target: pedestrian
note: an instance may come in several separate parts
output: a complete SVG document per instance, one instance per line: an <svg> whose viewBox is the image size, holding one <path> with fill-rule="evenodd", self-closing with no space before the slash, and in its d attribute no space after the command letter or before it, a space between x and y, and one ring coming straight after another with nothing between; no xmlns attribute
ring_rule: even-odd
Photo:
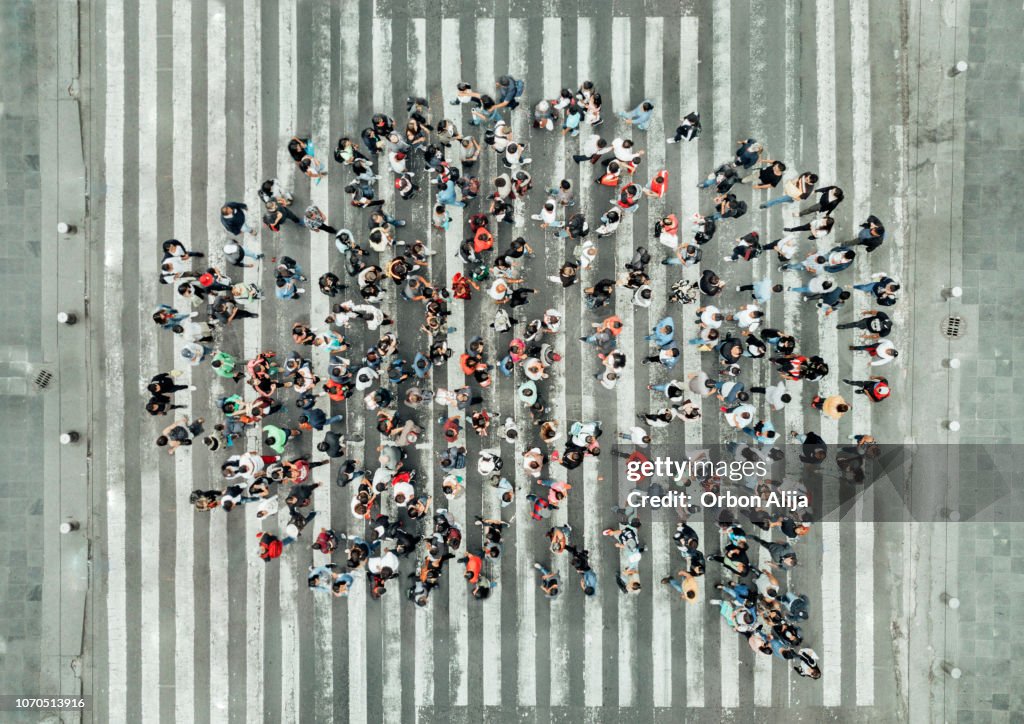
<svg viewBox="0 0 1024 724"><path fill-rule="evenodd" d="M869 365L873 366L879 366L891 363L897 358L898 352L891 340L883 339L873 344L861 345L851 345L847 348L852 351L866 351L873 358Z"/></svg>
<svg viewBox="0 0 1024 724"><path fill-rule="evenodd" d="M818 181L818 176L810 172L805 172L796 178L786 182L784 185L784 194L781 196L761 204L762 209L769 208L775 205L797 201L802 201L809 197Z"/></svg>
<svg viewBox="0 0 1024 724"><path fill-rule="evenodd" d="M540 587L546 598L554 598L560 593L560 574L553 572L538 562L534 562L534 568L541 574Z"/></svg>
<svg viewBox="0 0 1024 724"><path fill-rule="evenodd" d="M627 125L631 125L639 130L646 131L649 125L654 112L654 104L650 99L645 99L631 110L617 113L618 115Z"/></svg>
<svg viewBox="0 0 1024 724"><path fill-rule="evenodd" d="M854 328L864 330L863 339L878 339L886 337L890 334L892 327L892 322L889 316L885 313L874 309L866 310L861 313L861 318L852 322L837 324L837 329L850 329Z"/></svg>
<svg viewBox="0 0 1024 724"><path fill-rule="evenodd" d="M211 365L218 376L230 379L237 383L244 377L244 372L236 368L238 363L234 356L221 350L216 352L211 362Z"/></svg>
<svg viewBox="0 0 1024 724"><path fill-rule="evenodd" d="M802 216L813 213L821 213L829 216L843 200L844 194L841 188L834 186L828 186L816 189L818 196L817 202L805 208L798 213Z"/></svg>
<svg viewBox="0 0 1024 724"><path fill-rule="evenodd" d="M236 236L242 233L256 234L256 231L247 221L246 213L247 205L240 202L226 202L221 208L221 223L230 235Z"/></svg>
<svg viewBox="0 0 1024 724"><path fill-rule="evenodd" d="M204 419L198 418L191 423L186 415L166 427L156 441L157 447L167 447L169 454L173 455L180 446L191 446L194 439L200 436L203 432Z"/></svg>
<svg viewBox="0 0 1024 724"><path fill-rule="evenodd" d="M771 279L766 277L753 283L744 285L740 285L736 287L736 292L750 291L753 299L762 304L766 303L770 300L772 293L781 293L783 290L783 285L779 284L773 284Z"/></svg>
<svg viewBox="0 0 1024 724"><path fill-rule="evenodd" d="M865 396L872 402L879 402L887 398L892 393L888 381L885 377L875 375L866 380L853 380L843 379L845 383L855 387L855 394L860 394Z"/></svg>
<svg viewBox="0 0 1024 724"><path fill-rule="evenodd" d="M677 572L675 577L665 577L661 579L661 583L671 586L687 603L696 603L699 599L699 586L696 578L689 570L682 569Z"/></svg>
<svg viewBox="0 0 1024 724"><path fill-rule="evenodd" d="M833 395L826 397L819 395L815 395L810 404L812 408L819 410L832 419L839 420L850 408L842 396L838 395Z"/></svg>
<svg viewBox="0 0 1024 724"><path fill-rule="evenodd" d="M677 143L683 140L691 141L698 137L701 129L700 118L698 113L695 111L686 115L682 120L676 130L674 136L667 139L667 143Z"/></svg>
<svg viewBox="0 0 1024 724"><path fill-rule="evenodd" d="M894 306L898 298L897 293L902 286L884 272L880 272L871 276L872 281L860 284L855 284L854 288L874 295L876 303L882 306Z"/></svg>

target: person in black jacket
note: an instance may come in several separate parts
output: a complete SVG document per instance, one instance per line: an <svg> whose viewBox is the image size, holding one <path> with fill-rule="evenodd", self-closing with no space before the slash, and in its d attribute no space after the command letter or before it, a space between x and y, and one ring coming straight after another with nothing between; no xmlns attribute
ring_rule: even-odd
<svg viewBox="0 0 1024 724"><path fill-rule="evenodd" d="M817 202L806 208L800 211L799 215L802 216L818 212L830 215L843 200L844 194L841 188L834 186L828 186L814 190L818 195Z"/></svg>
<svg viewBox="0 0 1024 724"><path fill-rule="evenodd" d="M221 208L221 223L230 235L237 235L243 232L255 234L256 230L247 222L246 213L247 205L240 202L226 202Z"/></svg>

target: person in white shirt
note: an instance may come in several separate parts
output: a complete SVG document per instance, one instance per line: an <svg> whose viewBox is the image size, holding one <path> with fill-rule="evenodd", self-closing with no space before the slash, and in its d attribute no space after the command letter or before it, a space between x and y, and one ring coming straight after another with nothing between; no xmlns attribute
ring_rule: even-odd
<svg viewBox="0 0 1024 724"><path fill-rule="evenodd" d="M650 445L651 441L649 434L642 428L638 426L632 426L627 433L619 432L617 434L618 438L624 442L630 443L635 445L646 446Z"/></svg>
<svg viewBox="0 0 1024 724"><path fill-rule="evenodd" d="M775 250L781 263L785 264L793 259L799 249L799 242L796 236L788 235L762 246L763 250Z"/></svg>
<svg viewBox="0 0 1024 724"><path fill-rule="evenodd" d="M605 389L611 390L615 388L620 378L620 374L615 370L610 368L606 368L594 376Z"/></svg>
<svg viewBox="0 0 1024 724"><path fill-rule="evenodd" d="M615 138L612 143L612 149L614 158L622 163L631 164L636 157L644 154L644 151L635 151L633 141L629 139Z"/></svg>
<svg viewBox="0 0 1024 724"><path fill-rule="evenodd" d="M815 294L823 294L834 288L835 284L833 280L825 276L819 275L811 278L804 286L794 287L789 287L788 290L806 295Z"/></svg>
<svg viewBox="0 0 1024 724"><path fill-rule="evenodd" d="M764 314L758 305L754 304L748 304L739 308L732 318L737 324L740 329L745 332L755 332L763 320Z"/></svg>
<svg viewBox="0 0 1024 724"><path fill-rule="evenodd" d="M486 477L501 469L502 464L501 457L497 449L486 449L480 451L477 463L477 469L480 475Z"/></svg>
<svg viewBox="0 0 1024 724"><path fill-rule="evenodd" d="M714 393L716 388L714 381L710 379L706 372L702 370L688 375L688 380L687 385L690 391L703 397L707 397Z"/></svg>
<svg viewBox="0 0 1024 724"><path fill-rule="evenodd" d="M641 308L648 308L651 306L653 299L653 290L649 284L643 284L635 290L631 301L634 306Z"/></svg>
<svg viewBox="0 0 1024 724"><path fill-rule="evenodd" d="M516 143L509 143L504 153L504 165L508 168L512 168L531 163L532 159L523 157L526 148L524 144Z"/></svg>
<svg viewBox="0 0 1024 724"><path fill-rule="evenodd" d="M592 134L581 143L580 154L573 154L573 159L576 163L580 163L585 160L589 160L592 165L597 163L600 158L612 150L607 141L597 134Z"/></svg>
<svg viewBox="0 0 1024 724"><path fill-rule="evenodd" d="M698 316L698 321L702 328L709 329L717 329L721 327L726 318L719 308L713 305L707 305L697 310Z"/></svg>
<svg viewBox="0 0 1024 724"><path fill-rule="evenodd" d="M493 147L496 153L500 154L504 154L512 140L512 133L511 129L504 120L499 120L496 124L494 130L494 140Z"/></svg>
<svg viewBox="0 0 1024 724"><path fill-rule="evenodd" d="M370 557L367 562L367 567L370 572L379 575L383 578L387 579L398 573L399 565L399 560L396 554L390 550L386 550L382 555Z"/></svg>
<svg viewBox="0 0 1024 724"><path fill-rule="evenodd" d="M256 512L256 517L261 519L263 518L276 516L279 509L279 500L277 495L275 494L261 501L257 507Z"/></svg>
<svg viewBox="0 0 1024 724"><path fill-rule="evenodd" d="M495 188L494 197L503 200L510 198L515 198L512 182L510 177L506 172L493 179L493 183Z"/></svg>
<svg viewBox="0 0 1024 724"><path fill-rule="evenodd" d="M501 477L500 479L492 483L492 487L500 491L500 504L502 508L506 507L514 502L514 498L515 490L513 485L506 477Z"/></svg>
<svg viewBox="0 0 1024 724"><path fill-rule="evenodd" d="M591 444L593 438L600 428L600 423L595 421L584 422L580 421L572 423L569 433L573 443L578 447L586 447Z"/></svg>
<svg viewBox="0 0 1024 724"><path fill-rule="evenodd" d="M598 247L594 241L587 239L582 242L579 248L579 264L581 269L585 270L591 268L596 260L598 252Z"/></svg>
<svg viewBox="0 0 1024 724"><path fill-rule="evenodd" d="M848 347L852 351L867 351L873 359L870 363L871 366L880 366L888 364L895 360L898 356L898 352L891 340L884 339L874 344L864 345L852 345Z"/></svg>
<svg viewBox="0 0 1024 724"><path fill-rule="evenodd" d="M407 157L405 152L401 151L393 151L388 154L388 160L392 171L397 175L404 175L407 171Z"/></svg>
<svg viewBox="0 0 1024 724"><path fill-rule="evenodd" d="M756 410L752 405L746 404L741 404L729 411L724 413L725 421L731 426L738 429L746 427L753 421Z"/></svg>
<svg viewBox="0 0 1024 724"><path fill-rule="evenodd" d="M523 468L526 473L534 478L540 478L544 462L544 456L539 447L534 447L523 454Z"/></svg>
<svg viewBox="0 0 1024 724"><path fill-rule="evenodd" d="M679 381L674 379L664 383L646 386L650 390L657 391L663 393L672 404L680 404L685 400L686 387Z"/></svg>
<svg viewBox="0 0 1024 724"><path fill-rule="evenodd" d="M531 216L532 219L541 222L541 228L547 228L552 227L559 228L564 224L557 219L556 203L552 200L548 199L539 213Z"/></svg>
<svg viewBox="0 0 1024 724"><path fill-rule="evenodd" d="M617 229L621 221L621 214L615 209L611 209L600 217L601 225L596 230L598 237L605 237L614 233Z"/></svg>
<svg viewBox="0 0 1024 724"><path fill-rule="evenodd" d="M415 487L409 482L405 480L392 484L392 496L397 507L405 507L415 499Z"/></svg>
<svg viewBox="0 0 1024 724"><path fill-rule="evenodd" d="M792 397L787 391L785 380L780 380L777 384L765 387L754 386L749 389L750 393L764 394L766 401L773 411L780 411L791 401Z"/></svg>
<svg viewBox="0 0 1024 724"><path fill-rule="evenodd" d="M816 239L821 238L830 233L836 220L831 216L821 216L806 224L793 227L784 227L784 231L788 232L799 231L809 231L809 239Z"/></svg>

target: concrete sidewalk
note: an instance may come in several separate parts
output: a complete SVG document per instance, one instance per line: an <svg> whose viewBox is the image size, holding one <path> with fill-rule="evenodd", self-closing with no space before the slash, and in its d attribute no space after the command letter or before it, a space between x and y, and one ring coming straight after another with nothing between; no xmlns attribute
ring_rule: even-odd
<svg viewBox="0 0 1024 724"><path fill-rule="evenodd" d="M78 97L79 51L78 3L70 0L12 0L0 4L0 24L17 31L6 33L0 59L6 71L0 81L0 129L6 150L0 161L5 187L0 295L5 313L0 319L0 393L5 413L1 431L8 453L0 480L0 497L6 504L0 518L7 585L0 588L0 605L5 613L0 628L0 693L16 695L81 695L82 657L88 643L84 619L89 589L88 413L89 409L87 272L84 221L86 213L85 178ZM74 327L56 323L57 311L73 312L79 321ZM79 431L79 443L63 446L58 442L61 431ZM69 519L83 521L78 530L61 536L59 525ZM38 719L45 714L3 713L3 721ZM58 236L58 220L79 226L76 234ZM40 370L53 376L44 390L33 383ZM63 712L63 721L77 720L77 714Z"/></svg>

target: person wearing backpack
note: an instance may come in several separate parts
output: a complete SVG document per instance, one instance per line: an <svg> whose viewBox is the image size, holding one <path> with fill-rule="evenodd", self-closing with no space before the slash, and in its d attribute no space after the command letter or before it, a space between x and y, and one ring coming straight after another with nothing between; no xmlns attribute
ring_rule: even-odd
<svg viewBox="0 0 1024 724"><path fill-rule="evenodd" d="M515 79L509 75L503 75L496 81L495 86L497 90L497 101L491 109L495 110L506 107L513 109L519 106L518 98L522 96L524 89L524 81Z"/></svg>

